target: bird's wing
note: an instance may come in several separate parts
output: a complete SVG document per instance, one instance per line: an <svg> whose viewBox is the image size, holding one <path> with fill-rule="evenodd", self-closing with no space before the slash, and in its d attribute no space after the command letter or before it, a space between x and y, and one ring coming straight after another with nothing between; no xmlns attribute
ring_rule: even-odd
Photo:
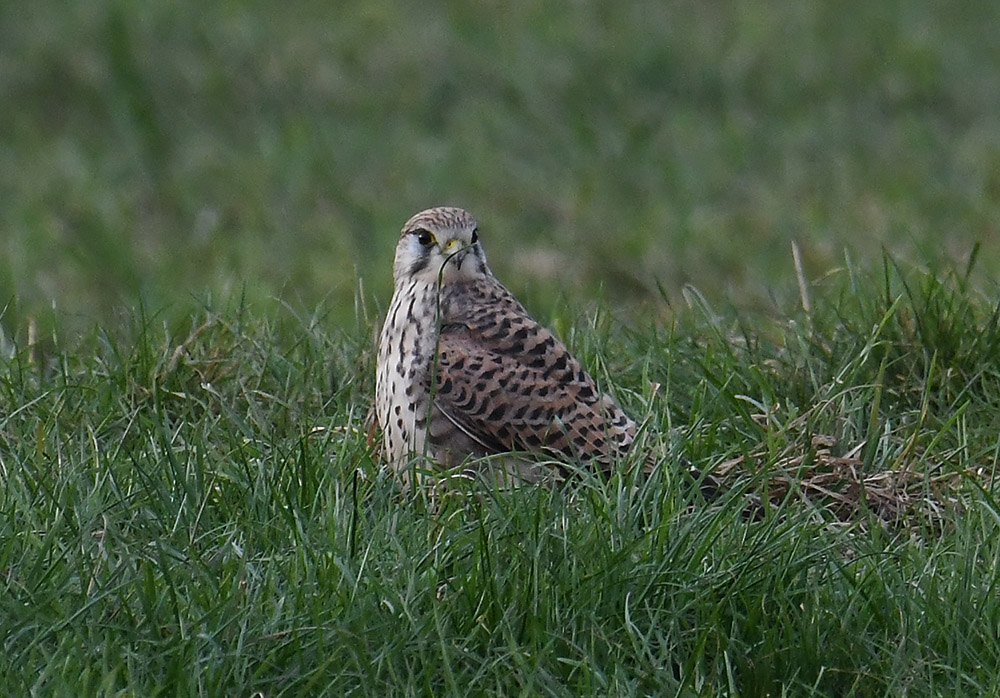
<svg viewBox="0 0 1000 698"><path fill-rule="evenodd" d="M606 466L622 454L634 437L635 424L608 396L600 394L594 382L563 344L526 314L510 313L497 322L481 323L474 322L449 324L441 328L434 402L443 414L466 434L491 452L519 451L547 452L583 462L597 462Z"/></svg>

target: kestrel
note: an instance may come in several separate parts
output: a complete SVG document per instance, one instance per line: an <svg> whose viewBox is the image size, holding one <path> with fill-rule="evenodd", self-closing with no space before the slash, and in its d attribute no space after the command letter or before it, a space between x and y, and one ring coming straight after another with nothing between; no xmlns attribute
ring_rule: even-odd
<svg viewBox="0 0 1000 698"><path fill-rule="evenodd" d="M636 424L607 394L602 394L575 356L548 330L539 324L495 277L487 265L475 218L463 209L440 207L418 213L403 226L394 257L394 292L380 336L376 380L376 414L384 436L385 456L396 470L404 470L415 456L424 455L445 469L465 463L466 459L494 454L538 454L607 471L620 460L635 437ZM514 456L499 459L507 473L535 481L544 474L532 459Z"/></svg>

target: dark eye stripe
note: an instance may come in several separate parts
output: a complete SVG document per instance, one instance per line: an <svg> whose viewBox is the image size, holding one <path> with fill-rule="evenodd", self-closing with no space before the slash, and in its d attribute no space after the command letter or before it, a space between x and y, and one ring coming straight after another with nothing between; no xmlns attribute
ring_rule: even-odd
<svg viewBox="0 0 1000 698"><path fill-rule="evenodd" d="M476 244L478 241L478 228L475 228L472 233L471 240L471 244Z"/></svg>
<svg viewBox="0 0 1000 698"><path fill-rule="evenodd" d="M414 276L427 268L429 261L429 255L424 254L414 260L409 269L409 275Z"/></svg>

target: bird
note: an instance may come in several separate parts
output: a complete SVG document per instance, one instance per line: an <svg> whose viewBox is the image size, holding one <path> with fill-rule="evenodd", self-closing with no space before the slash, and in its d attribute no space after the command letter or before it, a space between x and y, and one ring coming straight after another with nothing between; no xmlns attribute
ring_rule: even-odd
<svg viewBox="0 0 1000 698"><path fill-rule="evenodd" d="M402 228L395 251L393 270L394 292L378 339L375 406L377 422L382 432L385 459L395 472L404 472L422 457L441 469L465 468L461 472L499 471L520 480L536 482L554 471L553 462L582 466L608 473L624 460L636 436L637 424L608 394L602 393L580 362L554 334L536 321L489 269L475 217L462 208L436 206L413 215Z"/></svg>

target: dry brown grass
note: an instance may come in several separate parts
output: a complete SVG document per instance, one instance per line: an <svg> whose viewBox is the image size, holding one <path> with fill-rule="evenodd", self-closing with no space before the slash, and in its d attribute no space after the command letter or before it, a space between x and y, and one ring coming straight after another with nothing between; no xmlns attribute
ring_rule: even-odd
<svg viewBox="0 0 1000 698"><path fill-rule="evenodd" d="M962 506L957 490L964 477L974 477L982 480L991 477L984 469L971 473L954 469L941 462L934 467L911 467L920 459L916 457L897 468L865 473L861 453L866 443L858 443L846 449L837 449L837 438L818 434L811 437L808 448L802 449L792 443L768 466L766 449L762 446L745 455L723 461L712 473L722 482L731 484L750 474L760 480L756 489L772 507L786 501L795 501L814 509L826 512L842 523L870 522L869 513L885 527L896 528L918 525L939 525L947 512Z"/></svg>

